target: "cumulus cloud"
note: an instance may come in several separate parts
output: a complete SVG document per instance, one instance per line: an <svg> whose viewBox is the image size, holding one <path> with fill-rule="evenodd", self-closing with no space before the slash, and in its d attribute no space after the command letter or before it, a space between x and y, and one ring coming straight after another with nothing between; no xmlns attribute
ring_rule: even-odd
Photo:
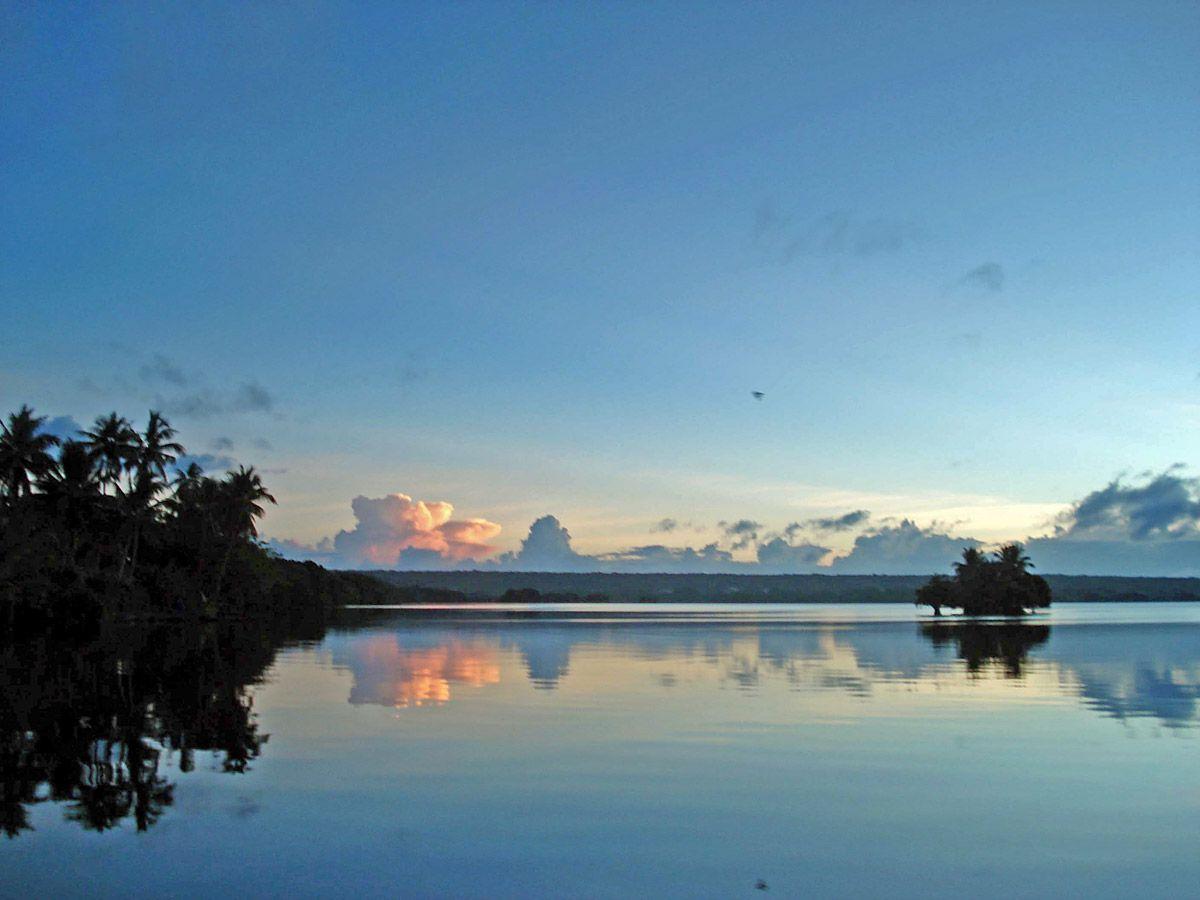
<svg viewBox="0 0 1200 900"><path fill-rule="evenodd" d="M911 520L905 519L896 525L885 525L870 530L858 536L849 555L833 560L832 571L847 574L927 574L949 571L954 561L960 558L963 548L980 546L980 542L971 538L954 537L938 529L936 525L921 527Z"/></svg>
<svg viewBox="0 0 1200 900"><path fill-rule="evenodd" d="M815 571L832 552L829 548L808 543L792 544L782 537L775 537L760 544L757 549L757 562L763 570L779 573L794 573Z"/></svg>
<svg viewBox="0 0 1200 900"><path fill-rule="evenodd" d="M399 493L377 498L357 496L350 502L356 521L354 529L340 531L333 539L333 546L340 560L351 567L393 567L400 563L403 554L410 551L426 551L425 553L409 554L409 558L425 562L437 559L459 563L481 559L495 552L497 548L488 543L502 531L500 525L478 518L459 520L452 519L453 505L447 502L424 502Z"/></svg>
<svg viewBox="0 0 1200 900"><path fill-rule="evenodd" d="M545 515L535 520L531 525L527 536L523 541L519 551L503 554L496 563L505 568L528 571L594 571L595 559L575 553L571 545L571 534L554 515Z"/></svg>
<svg viewBox="0 0 1200 900"><path fill-rule="evenodd" d="M1027 548L1042 571L1069 574L1186 576L1200 574L1200 480L1183 475L1179 466L1157 473L1144 473L1136 484L1117 477L1102 489L1091 492L1064 512L1053 535L1028 541Z"/></svg>
<svg viewBox="0 0 1200 900"><path fill-rule="evenodd" d="M449 503L426 503L398 494L382 498L354 498L355 528L311 547L282 540L272 544L282 554L343 567L391 567L417 569L491 567L520 571L605 572L794 573L821 571L850 574L929 574L949 571L966 547L984 547L977 538L955 534L956 525L941 523L922 525L911 519L879 519L870 527L871 515L866 509L790 523L781 533L763 533L763 524L748 518L719 522L723 539L700 547L647 544L591 555L575 551L569 530L552 514L535 519L518 550L497 556L491 542L501 527L484 519L453 520ZM1190 478L1177 467L1129 480L1118 478L1074 503L1062 515L1053 535L1024 541L1040 572L1065 574L1200 575L1200 479ZM844 533L859 530L848 553L840 556L820 539L803 535ZM668 534L689 525L667 518L654 527ZM754 559L734 559L734 551L753 547Z"/></svg>
<svg viewBox="0 0 1200 900"><path fill-rule="evenodd" d="M1130 485L1117 478L1103 488L1089 494L1072 506L1058 530L1058 536L1065 538L1155 540L1197 536L1197 524L1200 519L1200 480L1183 476L1178 466L1158 474L1146 473L1144 485Z"/></svg>
<svg viewBox="0 0 1200 900"><path fill-rule="evenodd" d="M998 292L1003 289L1005 281L1005 270L1000 264L993 262L988 262L975 267L962 276L959 283L963 285L991 292Z"/></svg>
<svg viewBox="0 0 1200 900"><path fill-rule="evenodd" d="M650 532L658 532L669 533L674 531L678 528L679 524L677 520L672 518L663 518L652 526Z"/></svg>

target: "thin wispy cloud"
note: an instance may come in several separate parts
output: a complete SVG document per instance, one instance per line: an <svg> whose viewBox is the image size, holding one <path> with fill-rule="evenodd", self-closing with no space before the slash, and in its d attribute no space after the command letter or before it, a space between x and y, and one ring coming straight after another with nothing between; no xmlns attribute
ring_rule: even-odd
<svg viewBox="0 0 1200 900"><path fill-rule="evenodd" d="M997 293L1003 290L1006 278L1005 270L999 263L987 262L972 269L963 275L959 280L960 285L992 293Z"/></svg>

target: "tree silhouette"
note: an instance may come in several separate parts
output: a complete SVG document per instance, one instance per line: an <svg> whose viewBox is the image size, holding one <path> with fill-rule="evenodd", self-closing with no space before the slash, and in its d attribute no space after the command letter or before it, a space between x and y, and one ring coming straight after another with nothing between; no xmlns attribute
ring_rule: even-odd
<svg viewBox="0 0 1200 900"><path fill-rule="evenodd" d="M137 458L141 438L126 419L114 411L107 416L97 417L92 429L83 432L90 453L99 467L99 476L102 484L115 488L119 486L121 477Z"/></svg>
<svg viewBox="0 0 1200 900"><path fill-rule="evenodd" d="M17 412L10 415L7 423L0 422L0 476L6 496L10 502L29 493L35 480L48 474L54 468L55 460L49 451L60 443L57 437L41 432L45 417L37 417L29 406L23 405Z"/></svg>
<svg viewBox="0 0 1200 900"><path fill-rule="evenodd" d="M992 615L1017 616L1051 605L1051 591L1045 579L1031 573L1032 564L1019 542L1002 546L992 558L973 547L964 548L962 560L954 565L956 575L952 579L937 574L917 591L916 604L932 606L935 615L940 615L942 608L958 608L968 615Z"/></svg>

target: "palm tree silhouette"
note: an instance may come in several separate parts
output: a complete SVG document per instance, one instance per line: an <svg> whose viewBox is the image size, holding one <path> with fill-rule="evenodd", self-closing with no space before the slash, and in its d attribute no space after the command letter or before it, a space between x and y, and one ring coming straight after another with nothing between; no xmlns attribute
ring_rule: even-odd
<svg viewBox="0 0 1200 900"><path fill-rule="evenodd" d="M166 468L175 462L178 455L185 452L184 447L173 439L177 432L158 411L150 410L145 430L141 436L136 455L135 466L138 470L147 470L158 475L162 479L166 480Z"/></svg>
<svg viewBox="0 0 1200 900"><path fill-rule="evenodd" d="M219 598L229 560L238 543L248 538L257 536L255 521L266 513L261 501L267 501L275 505L276 500L268 491L253 467L240 466L236 472L229 472L220 486L218 515L228 542L218 575L214 598Z"/></svg>
<svg viewBox="0 0 1200 900"><path fill-rule="evenodd" d="M1014 542L1001 547L997 553L997 561L1009 568L1024 572L1035 567L1029 556L1025 554L1023 546L1018 542Z"/></svg>
<svg viewBox="0 0 1200 900"><path fill-rule="evenodd" d="M10 415L7 424L0 422L0 477L7 497L12 499L29 493L34 480L45 476L54 469L55 461L49 450L61 443L57 437L39 431L46 417L36 417L29 405L22 405L19 411Z"/></svg>
<svg viewBox="0 0 1200 900"><path fill-rule="evenodd" d="M102 484L119 485L121 475L135 461L141 439L127 419L114 412L97 418L92 429L83 432L89 451L98 464Z"/></svg>

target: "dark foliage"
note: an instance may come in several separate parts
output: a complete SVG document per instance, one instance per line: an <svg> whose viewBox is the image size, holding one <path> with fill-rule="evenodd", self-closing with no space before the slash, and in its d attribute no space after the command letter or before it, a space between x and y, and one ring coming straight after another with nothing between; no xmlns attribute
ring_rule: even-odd
<svg viewBox="0 0 1200 900"><path fill-rule="evenodd" d="M215 479L193 464L182 470L175 462L185 453L171 425L154 410L141 433L115 412L97 419L79 440L61 441L42 432L43 421L27 405L0 424L0 631L52 628L92 632L104 618L204 618L286 614L290 607L327 610L340 603L382 602L391 592L378 581L349 573L329 573L314 564L293 563L273 557L257 541L257 524L266 504L275 502L253 467L241 467Z"/></svg>
<svg viewBox="0 0 1200 900"><path fill-rule="evenodd" d="M9 838L31 828L30 809L46 801L65 804L65 816L89 830L104 831L131 821L139 832L150 828L174 801L173 775L190 773L202 755L206 766L234 774L247 771L269 738L259 731L249 687L257 683L273 660L278 648L297 638L319 639L325 632L319 615L244 621L223 620L209 623L105 624L87 636L67 637L46 633L0 644L0 799L0 828Z"/></svg>
<svg viewBox="0 0 1200 900"><path fill-rule="evenodd" d="M961 609L964 614L974 616L1019 616L1051 605L1051 590L1046 580L1030 572L1032 565L1019 543L1006 545L990 557L973 547L963 550L963 560L955 565L956 575L952 578L936 574L917 591L916 604L932 606L935 615L940 615L943 607Z"/></svg>
<svg viewBox="0 0 1200 900"><path fill-rule="evenodd" d="M954 645L958 658L965 661L971 674L980 672L987 663L1000 662L1006 676L1016 678L1020 676L1029 649L1046 642L1050 634L1050 626L1019 623L984 623L971 620L955 622L928 622L920 624L921 632L936 646Z"/></svg>

